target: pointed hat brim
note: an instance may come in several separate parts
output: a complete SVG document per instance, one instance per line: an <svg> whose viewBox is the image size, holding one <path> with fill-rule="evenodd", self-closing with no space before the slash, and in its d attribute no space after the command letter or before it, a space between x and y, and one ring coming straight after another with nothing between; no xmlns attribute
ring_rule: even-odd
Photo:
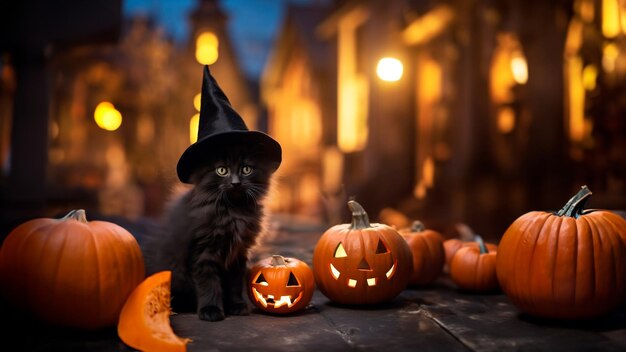
<svg viewBox="0 0 626 352"><path fill-rule="evenodd" d="M282 150L280 144L267 134L259 131L250 131L241 117L233 108L226 96L211 73L208 65L205 64L201 95L201 102L197 141L188 147L180 157L177 167L177 173L180 180L185 183L191 183L192 176L195 171L204 166L214 156L225 148L235 145L246 145L251 147L255 155L270 163L274 170L280 165L282 158Z"/></svg>
<svg viewBox="0 0 626 352"><path fill-rule="evenodd" d="M188 147L181 156L177 165L177 173L180 180L185 183L191 183L191 179L194 172L204 166L211 156L223 151L233 145L248 145L257 153L261 155L266 162L269 162L274 172L278 167L282 160L282 149L279 143L267 134L259 131L240 130L236 131L222 132L207 136Z"/></svg>

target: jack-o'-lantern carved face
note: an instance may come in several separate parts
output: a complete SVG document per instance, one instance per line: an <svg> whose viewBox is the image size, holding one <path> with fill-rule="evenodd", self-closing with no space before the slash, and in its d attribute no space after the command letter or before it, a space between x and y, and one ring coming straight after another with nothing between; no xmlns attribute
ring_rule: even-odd
<svg viewBox="0 0 626 352"><path fill-rule="evenodd" d="M346 304L373 304L391 299L405 288L411 271L412 256L404 239L392 228L382 224L369 224L366 213L358 203L351 201L349 205L353 212L353 220L352 224L337 225L328 230L319 241L315 249L313 261L315 278L321 291L333 301Z"/></svg>
<svg viewBox="0 0 626 352"><path fill-rule="evenodd" d="M344 283L349 287L353 288L359 285L366 285L372 287L381 284L393 278L397 265L397 260L392 255L384 241L375 233L363 234L359 241L346 241L345 247L342 241L337 244L331 261L329 267L332 277L337 280Z"/></svg>
<svg viewBox="0 0 626 352"><path fill-rule="evenodd" d="M253 266L250 271L249 294L251 301L259 308L267 312L282 314L294 312L303 309L310 302L315 286L313 274L307 264L299 260L292 258L284 258L278 255L276 255L260 261Z"/></svg>

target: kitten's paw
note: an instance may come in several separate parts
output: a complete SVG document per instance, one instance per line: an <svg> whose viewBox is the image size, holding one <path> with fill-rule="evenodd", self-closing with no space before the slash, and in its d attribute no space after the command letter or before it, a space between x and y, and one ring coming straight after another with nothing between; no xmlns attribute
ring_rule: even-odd
<svg viewBox="0 0 626 352"><path fill-rule="evenodd" d="M228 315L240 315L240 316L244 315L248 315L250 314L250 310L248 306L245 302L243 302L239 303L233 304L227 307L226 310Z"/></svg>
<svg viewBox="0 0 626 352"><path fill-rule="evenodd" d="M199 309L198 312L199 319L207 321L220 321L225 319L225 316L223 311L219 307L213 306L207 306Z"/></svg>

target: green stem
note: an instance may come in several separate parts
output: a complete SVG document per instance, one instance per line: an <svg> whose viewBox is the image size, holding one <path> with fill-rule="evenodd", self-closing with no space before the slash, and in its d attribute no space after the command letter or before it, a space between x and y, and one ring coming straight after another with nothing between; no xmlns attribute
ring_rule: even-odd
<svg viewBox="0 0 626 352"><path fill-rule="evenodd" d="M489 253L488 249L485 244L481 236L480 235L476 235L475 237L475 241L478 243L480 251L480 254L485 254Z"/></svg>
<svg viewBox="0 0 626 352"><path fill-rule="evenodd" d="M577 218L582 215L585 204L589 198L592 194L592 193L587 186L582 186L580 191L569 200L562 209L558 211L556 215L561 216L567 216Z"/></svg>
<svg viewBox="0 0 626 352"><path fill-rule="evenodd" d="M276 266L286 266L286 262L284 257L280 255L272 255L271 264L271 266L275 267Z"/></svg>
<svg viewBox="0 0 626 352"><path fill-rule="evenodd" d="M421 221L417 220L416 220L412 222L411 228L411 232L422 232L425 230L425 226L424 225Z"/></svg>
<svg viewBox="0 0 626 352"><path fill-rule="evenodd" d="M353 200L348 201L348 206L352 213L352 220L351 229L358 229L371 228L369 218L363 207L360 204Z"/></svg>
<svg viewBox="0 0 626 352"><path fill-rule="evenodd" d="M60 220L74 220L78 221L82 223L88 223L86 216L85 210L81 209L77 209L79 210L73 210L71 211Z"/></svg>

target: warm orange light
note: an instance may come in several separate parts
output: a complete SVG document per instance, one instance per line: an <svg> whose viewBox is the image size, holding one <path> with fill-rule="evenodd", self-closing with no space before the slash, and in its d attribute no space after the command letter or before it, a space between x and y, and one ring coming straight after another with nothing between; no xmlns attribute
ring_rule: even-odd
<svg viewBox="0 0 626 352"><path fill-rule="evenodd" d="M49 135L50 133L50 139L56 139L59 135L59 131L60 131L58 122L54 121L51 121Z"/></svg>
<svg viewBox="0 0 626 352"><path fill-rule="evenodd" d="M614 43L610 43L605 45L603 50L603 54L602 63L604 70L608 72L613 72L615 69L615 65L616 61L619 56L619 49Z"/></svg>
<svg viewBox="0 0 626 352"><path fill-rule="evenodd" d="M596 83L598 72L597 68L593 65L588 65L584 67L583 72L583 76L582 80L584 88L589 91L593 91L596 87Z"/></svg>
<svg viewBox="0 0 626 352"><path fill-rule="evenodd" d="M427 188L422 180L414 187L413 194L417 199L422 200L426 197L427 189Z"/></svg>
<svg viewBox="0 0 626 352"><path fill-rule="evenodd" d="M614 38L621 32L620 15L620 10L618 0L602 0L602 32L606 38Z"/></svg>
<svg viewBox="0 0 626 352"><path fill-rule="evenodd" d="M94 112L94 119L97 125L101 128L108 131L114 131L118 129L121 125L122 121L122 116L120 112L115 109L114 105L109 102L104 101L98 104Z"/></svg>
<svg viewBox="0 0 626 352"><path fill-rule="evenodd" d="M512 108L508 107L504 107L499 110L497 118L497 123L498 129L501 133L505 134L509 133L514 129L515 125L515 113Z"/></svg>
<svg viewBox="0 0 626 352"><path fill-rule="evenodd" d="M384 81L393 82L397 81L402 78L403 72L403 65L397 58L386 57L379 60L376 71L379 78Z"/></svg>
<svg viewBox="0 0 626 352"><path fill-rule="evenodd" d="M338 45L338 78L337 82L338 98L337 105L338 109L337 124L337 143L340 150L345 153L360 151L366 147L368 139L368 104L369 86L366 76L357 71L357 37L356 32L358 25L362 22L360 17L349 17L344 21L340 22L337 41Z"/></svg>
<svg viewBox="0 0 626 352"><path fill-rule="evenodd" d="M515 96L512 88L517 84L521 84L525 83L528 77L526 62L521 45L516 35L509 33L500 33L497 38L498 43L493 55L490 68L490 79L489 77L490 93L493 104L497 105L505 103L509 103L515 100Z"/></svg>
<svg viewBox="0 0 626 352"><path fill-rule="evenodd" d="M336 194L340 189L344 166L343 154L335 147L330 147L325 149L323 156L323 161L322 180L324 192L328 194Z"/></svg>
<svg viewBox="0 0 626 352"><path fill-rule="evenodd" d="M201 94L199 93L197 94L196 94L193 100L193 104L196 110L199 111L200 111L201 105Z"/></svg>
<svg viewBox="0 0 626 352"><path fill-rule="evenodd" d="M449 5L438 5L422 16L412 21L402 32L402 38L405 44L410 45L417 45L426 43L433 38L443 32L456 17L455 10Z"/></svg>
<svg viewBox="0 0 626 352"><path fill-rule="evenodd" d="M581 17L585 22L589 23L593 22L595 13L594 5L594 1L592 0L582 0L584 1L580 1L579 8L579 12Z"/></svg>
<svg viewBox="0 0 626 352"><path fill-rule="evenodd" d="M620 14L621 30L623 34L626 34L626 3L622 3L621 6L620 10Z"/></svg>
<svg viewBox="0 0 626 352"><path fill-rule="evenodd" d="M214 63L218 60L219 54L218 47L219 49L219 40L217 36L212 32L203 32L197 37L196 42L196 51L195 55L197 60L200 64L206 65L210 65Z"/></svg>
<svg viewBox="0 0 626 352"><path fill-rule="evenodd" d="M199 125L199 120L200 116L197 112L190 120L190 130L189 128L190 134L190 141L193 145L197 140Z"/></svg>
<svg viewBox="0 0 626 352"><path fill-rule="evenodd" d="M369 133L367 117L367 87L367 83L361 76L351 81L345 82L340 88L340 98L338 124L338 146L341 151L348 153L363 150L367 143Z"/></svg>
<svg viewBox="0 0 626 352"><path fill-rule="evenodd" d="M422 178L424 182L425 186L430 188L434 186L434 180L435 166L432 158L428 157L424 162L422 168Z"/></svg>
<svg viewBox="0 0 626 352"><path fill-rule="evenodd" d="M569 88L569 132L570 140L577 142L581 142L584 137L584 123L585 94L582 76L583 66L581 57L574 57L569 60L568 66Z"/></svg>
<svg viewBox="0 0 626 352"><path fill-rule="evenodd" d="M528 69L526 60L521 50L516 50L511 55L511 71L514 79L516 83L521 84L525 84L528 79Z"/></svg>

